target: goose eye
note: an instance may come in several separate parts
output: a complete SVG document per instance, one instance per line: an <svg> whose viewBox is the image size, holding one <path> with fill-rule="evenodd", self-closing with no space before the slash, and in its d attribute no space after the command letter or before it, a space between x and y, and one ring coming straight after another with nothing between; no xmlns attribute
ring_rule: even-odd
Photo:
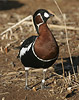
<svg viewBox="0 0 79 100"><path fill-rule="evenodd" d="M49 16L49 14L45 12L44 15L44 17L48 18Z"/></svg>

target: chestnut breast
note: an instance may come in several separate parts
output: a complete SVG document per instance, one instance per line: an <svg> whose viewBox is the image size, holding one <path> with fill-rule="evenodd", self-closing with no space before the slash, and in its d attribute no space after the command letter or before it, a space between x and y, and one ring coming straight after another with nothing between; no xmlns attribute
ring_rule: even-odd
<svg viewBox="0 0 79 100"><path fill-rule="evenodd" d="M52 59L56 57L57 57L58 53L59 53L59 49L56 41L54 37L49 29L46 24L47 23L40 25L39 30L39 37L36 39L34 47L35 52L38 57L44 60L47 60Z"/></svg>

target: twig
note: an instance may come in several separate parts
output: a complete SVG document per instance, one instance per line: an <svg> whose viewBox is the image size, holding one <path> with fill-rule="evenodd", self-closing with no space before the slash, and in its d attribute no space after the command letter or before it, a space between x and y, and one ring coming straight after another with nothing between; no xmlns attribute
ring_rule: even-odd
<svg viewBox="0 0 79 100"><path fill-rule="evenodd" d="M63 14L57 2L55 1L57 0L54 0L55 3L58 9L62 16L63 16Z"/></svg>
<svg viewBox="0 0 79 100"><path fill-rule="evenodd" d="M77 64L77 71L79 75L79 66Z"/></svg>
<svg viewBox="0 0 79 100"><path fill-rule="evenodd" d="M65 25L56 25L48 24L49 27L57 30L58 29L63 30L61 29L65 29ZM66 26L66 29L69 30L79 30L79 28L78 27Z"/></svg>
<svg viewBox="0 0 79 100"><path fill-rule="evenodd" d="M72 88L79 88L79 84L72 86Z"/></svg>
<svg viewBox="0 0 79 100"><path fill-rule="evenodd" d="M66 37L67 45L70 58L70 61L72 65L72 67L74 74L76 81L77 79L75 72L73 63L70 50L68 39L67 29L66 24L66 20L65 22L66 16L63 16L63 14L59 6L56 1L57 0L54 0L55 3L57 7L63 18L63 22L65 23L63 23L65 27Z"/></svg>
<svg viewBox="0 0 79 100"><path fill-rule="evenodd" d="M17 40L15 41L13 41L9 43L4 47L6 48L10 46L10 45L17 42Z"/></svg>
<svg viewBox="0 0 79 100"><path fill-rule="evenodd" d="M74 75L76 80L77 80L77 78L75 72L73 63L71 54L70 49L70 48L68 40L68 36L66 27L65 16L63 16L64 20L65 30L66 34L66 38L68 50L70 58L70 62L71 62Z"/></svg>
<svg viewBox="0 0 79 100"><path fill-rule="evenodd" d="M63 76L58 74L54 72L52 73L58 76L58 77L63 78Z"/></svg>
<svg viewBox="0 0 79 100"><path fill-rule="evenodd" d="M3 92L5 93L0 93L0 95L9 94L9 92Z"/></svg>
<svg viewBox="0 0 79 100"><path fill-rule="evenodd" d="M71 75L69 70L68 75L69 73L69 77L68 80L69 78L69 83L71 83Z"/></svg>
<svg viewBox="0 0 79 100"><path fill-rule="evenodd" d="M19 23L21 20L19 16L17 14L16 16L18 20ZM18 27L20 27L21 33L23 33L23 29L21 25Z"/></svg>
<svg viewBox="0 0 79 100"><path fill-rule="evenodd" d="M62 20L57 16L56 15L56 14L49 10L48 10L50 13L54 15L57 20L61 23L62 23Z"/></svg>
<svg viewBox="0 0 79 100"><path fill-rule="evenodd" d="M65 73L64 69L63 58L61 58L61 62L63 71L63 78L65 78Z"/></svg>
<svg viewBox="0 0 79 100"><path fill-rule="evenodd" d="M0 50L3 54L4 53L3 48L1 45Z"/></svg>
<svg viewBox="0 0 79 100"><path fill-rule="evenodd" d="M32 19L32 15L31 15L27 17L17 23L3 32L0 34L1 35L2 35L14 28L19 25L26 20L28 20Z"/></svg>
<svg viewBox="0 0 79 100"><path fill-rule="evenodd" d="M12 34L12 30L14 28L17 26L20 25L19 27L20 27L21 32L23 31L21 25L20 25L22 23L22 24L26 24L26 25L33 25L33 22L27 21L26 22L23 22L23 21L25 21L25 17L24 20L21 20L20 22L17 23L18 23L12 26L13 26L4 31L0 34L3 37L1 38L3 40L5 38L8 39L8 33L10 31L11 34ZM49 27L57 30L58 29L58 30L62 30L65 29L65 26L64 25L59 26L59 25L52 25L52 24L48 24ZM79 28L78 27L66 26L66 28L67 30L79 30ZM11 35L10 35L10 37L9 37L11 39ZM35 28L34 28L34 31L35 31ZM5 36L5 34L7 35ZM30 15L31 16L31 15ZM29 16L28 17L29 17ZM27 18L27 17L26 17ZM23 22L23 23L22 22ZM26 23L27 23L27 24ZM34 27L34 26L33 26ZM6 33L7 33L7 34Z"/></svg>
<svg viewBox="0 0 79 100"><path fill-rule="evenodd" d="M39 69L35 69L29 71L31 72L40 72L44 70L41 68ZM49 67L48 70L52 70L52 67Z"/></svg>
<svg viewBox="0 0 79 100"><path fill-rule="evenodd" d="M66 41L66 39L59 39L61 40L56 39L57 42L65 43ZM69 42L71 39L72 38L68 38Z"/></svg>
<svg viewBox="0 0 79 100"><path fill-rule="evenodd" d="M13 34L12 29L10 29L10 36L9 38L11 41L12 37L12 32Z"/></svg>

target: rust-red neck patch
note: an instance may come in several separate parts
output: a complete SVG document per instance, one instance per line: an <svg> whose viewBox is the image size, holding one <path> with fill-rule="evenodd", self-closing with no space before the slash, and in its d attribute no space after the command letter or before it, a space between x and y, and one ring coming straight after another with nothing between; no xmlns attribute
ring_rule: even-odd
<svg viewBox="0 0 79 100"><path fill-rule="evenodd" d="M38 15L37 17L36 15L35 22L37 24L43 23L43 21L40 15Z"/></svg>

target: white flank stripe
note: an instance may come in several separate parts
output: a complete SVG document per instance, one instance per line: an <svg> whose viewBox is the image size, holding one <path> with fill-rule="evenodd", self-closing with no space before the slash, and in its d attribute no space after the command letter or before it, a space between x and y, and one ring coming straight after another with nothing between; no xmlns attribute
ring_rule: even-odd
<svg viewBox="0 0 79 100"><path fill-rule="evenodd" d="M20 52L20 59L21 57L22 56L27 52L30 50L32 43L27 47L23 47Z"/></svg>

